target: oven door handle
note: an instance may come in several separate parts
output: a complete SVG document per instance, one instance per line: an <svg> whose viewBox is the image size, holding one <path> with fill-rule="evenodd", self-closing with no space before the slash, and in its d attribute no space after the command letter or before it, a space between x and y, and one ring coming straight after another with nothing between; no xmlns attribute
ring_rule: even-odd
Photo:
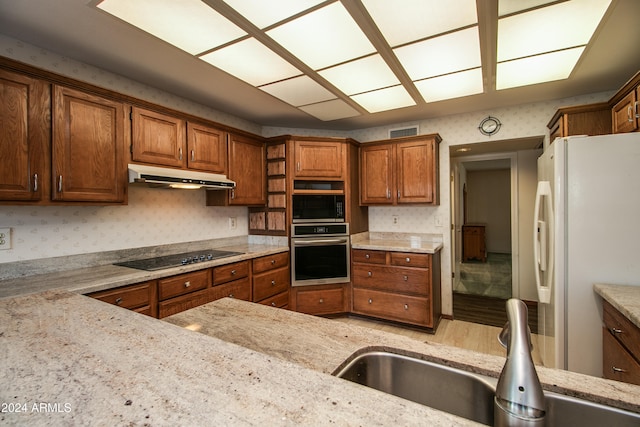
<svg viewBox="0 0 640 427"><path fill-rule="evenodd" d="M294 246L303 246L318 245L341 244L348 244L348 238L341 238L339 239L324 239L302 240L294 240Z"/></svg>

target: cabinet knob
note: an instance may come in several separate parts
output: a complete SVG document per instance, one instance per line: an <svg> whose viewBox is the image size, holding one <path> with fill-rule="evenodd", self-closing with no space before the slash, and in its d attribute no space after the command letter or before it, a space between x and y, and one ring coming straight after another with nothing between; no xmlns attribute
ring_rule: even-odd
<svg viewBox="0 0 640 427"><path fill-rule="evenodd" d="M372 277L372 272L370 271L368 271L368 277Z"/></svg>
<svg viewBox="0 0 640 427"><path fill-rule="evenodd" d="M232 270L231 271L231 275L236 275L236 270L234 269Z"/></svg>
<svg viewBox="0 0 640 427"><path fill-rule="evenodd" d="M271 306L276 307L276 303L274 301L273 303L272 301Z"/></svg>
<svg viewBox="0 0 640 427"><path fill-rule="evenodd" d="M403 279L405 282L408 281L408 277L409 276L405 275L404 274Z"/></svg>
<svg viewBox="0 0 640 427"><path fill-rule="evenodd" d="M228 295L230 298L234 298L234 294L232 293Z"/></svg>
<svg viewBox="0 0 640 427"><path fill-rule="evenodd" d="M191 286L191 285L190 281L186 281L184 284L184 287L187 288Z"/></svg>
<svg viewBox="0 0 640 427"><path fill-rule="evenodd" d="M320 298L319 301L320 304L324 303L324 299L322 298Z"/></svg>
<svg viewBox="0 0 640 427"><path fill-rule="evenodd" d="M408 264L411 260L410 257L406 257L405 260Z"/></svg>
<svg viewBox="0 0 640 427"><path fill-rule="evenodd" d="M115 304L117 305L121 305L123 303L123 299L120 297L119 297L115 300Z"/></svg>
<svg viewBox="0 0 640 427"><path fill-rule="evenodd" d="M368 303L371 304L372 304L372 299L370 299L372 298L368 299Z"/></svg>
<svg viewBox="0 0 640 427"><path fill-rule="evenodd" d="M365 258L368 259L370 259L370 255L369 254L365 254Z"/></svg>
<svg viewBox="0 0 640 427"><path fill-rule="evenodd" d="M272 265L275 265L276 261L275 259L272 259L271 262Z"/></svg>
<svg viewBox="0 0 640 427"><path fill-rule="evenodd" d="M409 308L408 304L404 304L404 309L406 310L410 309Z"/></svg>
<svg viewBox="0 0 640 427"><path fill-rule="evenodd" d="M272 285L275 285L276 283L275 279L274 281L273 279L271 282Z"/></svg>

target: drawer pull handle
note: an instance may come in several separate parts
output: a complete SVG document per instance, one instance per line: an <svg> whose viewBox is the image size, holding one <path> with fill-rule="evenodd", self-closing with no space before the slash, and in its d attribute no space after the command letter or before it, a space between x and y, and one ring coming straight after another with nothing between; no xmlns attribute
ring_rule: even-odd
<svg viewBox="0 0 640 427"><path fill-rule="evenodd" d="M33 191L36 192L38 191L38 173L34 174L34 182Z"/></svg>
<svg viewBox="0 0 640 427"><path fill-rule="evenodd" d="M623 332L623 330L622 330L614 327L613 326L610 330L612 334L622 334Z"/></svg>
<svg viewBox="0 0 640 427"><path fill-rule="evenodd" d="M632 123L634 120L633 121L632 110L632 106L630 106L627 108L627 112L628 122Z"/></svg>
<svg viewBox="0 0 640 427"><path fill-rule="evenodd" d="M370 271L368 271L368 277L372 277L372 272Z"/></svg>
<svg viewBox="0 0 640 427"><path fill-rule="evenodd" d="M272 285L275 285L276 283L275 279L274 281L273 279L271 282Z"/></svg>
<svg viewBox="0 0 640 427"><path fill-rule="evenodd" d="M408 281L408 276L406 275L403 276L404 281Z"/></svg>
<svg viewBox="0 0 640 427"><path fill-rule="evenodd" d="M410 309L409 308L408 304L404 304L404 309L406 310Z"/></svg>
<svg viewBox="0 0 640 427"><path fill-rule="evenodd" d="M320 304L324 303L324 299L322 298L320 298L319 302Z"/></svg>
<svg viewBox="0 0 640 427"><path fill-rule="evenodd" d="M120 297L119 297L115 300L115 304L117 305L121 305L123 303L123 299Z"/></svg>
<svg viewBox="0 0 640 427"><path fill-rule="evenodd" d="M58 188L58 192L62 192L63 188L63 176L61 175L59 175Z"/></svg>
<svg viewBox="0 0 640 427"><path fill-rule="evenodd" d="M182 160L183 158L183 152L182 148L179 148L179 160Z"/></svg>
<svg viewBox="0 0 640 427"><path fill-rule="evenodd" d="M625 373L628 372L624 369L613 366L612 367L612 371L615 373Z"/></svg>
<svg viewBox="0 0 640 427"><path fill-rule="evenodd" d="M369 298L368 301L369 304L373 304L371 303L373 302L371 298Z"/></svg>
<svg viewBox="0 0 640 427"><path fill-rule="evenodd" d="M410 257L406 257L405 260L408 264L411 260Z"/></svg>
<svg viewBox="0 0 640 427"><path fill-rule="evenodd" d="M191 285L190 281L186 281L184 284L184 287L187 288L191 286Z"/></svg>
<svg viewBox="0 0 640 427"><path fill-rule="evenodd" d="M231 275L236 275L236 270L234 269L232 270L231 271Z"/></svg>
<svg viewBox="0 0 640 427"><path fill-rule="evenodd" d="M191 161L195 161L195 155L194 150L191 150Z"/></svg>
<svg viewBox="0 0 640 427"><path fill-rule="evenodd" d="M370 255L369 254L365 254L365 258L368 259L370 259Z"/></svg>

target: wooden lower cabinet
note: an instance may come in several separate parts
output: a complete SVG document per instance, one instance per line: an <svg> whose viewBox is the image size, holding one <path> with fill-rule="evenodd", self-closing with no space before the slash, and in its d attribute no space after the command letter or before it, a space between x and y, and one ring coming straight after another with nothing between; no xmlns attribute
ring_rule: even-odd
<svg viewBox="0 0 640 427"><path fill-rule="evenodd" d="M211 268L192 272L161 279L158 280L158 294L159 304L158 317L163 318L212 301L210 289L212 282L212 273Z"/></svg>
<svg viewBox="0 0 640 427"><path fill-rule="evenodd" d="M605 326L603 329L603 374L604 378L640 385L640 329L610 304L606 301L603 301L603 317Z"/></svg>
<svg viewBox="0 0 640 427"><path fill-rule="evenodd" d="M227 297L239 299L247 301L251 301L251 282L250 273L251 265L249 260L239 262L220 266L213 268L213 276L212 301L222 298Z"/></svg>
<svg viewBox="0 0 640 427"><path fill-rule="evenodd" d="M441 316L440 253L431 254L353 249L352 254L352 312L358 314L429 328L435 332Z"/></svg>
<svg viewBox="0 0 640 427"><path fill-rule="evenodd" d="M158 313L157 298L157 281L153 280L137 284L124 286L112 289L90 293L87 296L94 298L107 303L115 305L153 317L157 317Z"/></svg>
<svg viewBox="0 0 640 427"><path fill-rule="evenodd" d="M292 295L291 299L292 303L292 309L299 312L315 315L326 315L346 313L349 312L349 283L337 284L295 287L291 289Z"/></svg>
<svg viewBox="0 0 640 427"><path fill-rule="evenodd" d="M486 248L486 242L485 225L463 225L463 262L475 259L482 262L486 262L487 253Z"/></svg>
<svg viewBox="0 0 640 427"><path fill-rule="evenodd" d="M252 260L252 301L281 308L288 308L290 279L289 262L289 252L280 253L258 258Z"/></svg>

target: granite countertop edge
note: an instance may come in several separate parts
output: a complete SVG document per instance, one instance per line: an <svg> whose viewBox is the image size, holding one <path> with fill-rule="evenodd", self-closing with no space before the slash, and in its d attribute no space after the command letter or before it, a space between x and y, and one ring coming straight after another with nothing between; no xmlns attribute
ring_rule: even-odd
<svg viewBox="0 0 640 427"><path fill-rule="evenodd" d="M594 291L621 313L637 327L640 328L640 286L610 284L598 283L593 285Z"/></svg>

